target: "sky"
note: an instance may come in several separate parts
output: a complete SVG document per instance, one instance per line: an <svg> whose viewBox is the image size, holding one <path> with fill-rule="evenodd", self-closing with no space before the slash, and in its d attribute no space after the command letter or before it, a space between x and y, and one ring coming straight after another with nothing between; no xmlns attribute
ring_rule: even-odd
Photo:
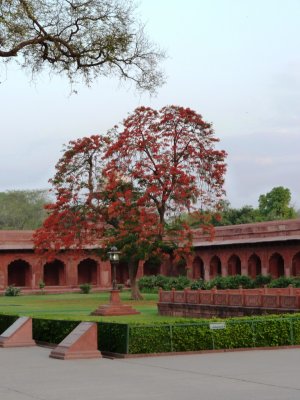
<svg viewBox="0 0 300 400"><path fill-rule="evenodd" d="M300 209L300 188L299 184L300 152L300 0L143 0L138 3L137 13L146 25L147 36L165 50L168 57L162 64L167 78L165 86L159 88L155 97L138 93L132 84L121 84L115 79L103 78L92 83L90 88L80 84L76 87L78 94L71 95L68 80L60 76L51 76L45 72L32 81L31 75L12 64L6 69L0 67L0 191L49 188L48 180L54 175L54 167L62 153L63 145L74 139L94 134L102 134L125 118L137 107L143 105L158 109L171 104L192 108L213 124L216 136L220 139L218 147L228 152L225 188L232 207L240 207L247 204L256 207L259 195L269 192L273 187L282 186L289 188L292 194L292 205Z"/></svg>

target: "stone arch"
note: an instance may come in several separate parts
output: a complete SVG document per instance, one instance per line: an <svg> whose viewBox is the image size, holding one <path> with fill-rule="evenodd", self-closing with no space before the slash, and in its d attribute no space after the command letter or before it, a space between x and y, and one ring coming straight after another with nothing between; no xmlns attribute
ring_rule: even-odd
<svg viewBox="0 0 300 400"><path fill-rule="evenodd" d="M258 257L255 253L251 255L248 260L248 276L252 278L253 279L255 279L257 275L261 275L262 271L261 264L261 260L259 256Z"/></svg>
<svg viewBox="0 0 300 400"><path fill-rule="evenodd" d="M86 283L89 283L93 285L97 285L97 276L98 262L91 258L87 258L79 262L77 267L78 277L78 285Z"/></svg>
<svg viewBox="0 0 300 400"><path fill-rule="evenodd" d="M300 276L300 252L299 252L295 254L292 260L292 275L295 276Z"/></svg>
<svg viewBox="0 0 300 400"><path fill-rule="evenodd" d="M155 258L151 258L144 262L144 275L148 276L161 274L160 273L161 262L159 259Z"/></svg>
<svg viewBox="0 0 300 400"><path fill-rule="evenodd" d="M269 260L269 269L268 271L272 278L275 279L281 277L279 276L284 276L284 260L280 253L273 253Z"/></svg>
<svg viewBox="0 0 300 400"><path fill-rule="evenodd" d="M174 263L173 274L173 276L177 277L180 276L186 276L187 272L186 266L187 268L187 263L184 257L181 257L178 261Z"/></svg>
<svg viewBox="0 0 300 400"><path fill-rule="evenodd" d="M60 260L56 259L48 263L44 264L43 270L44 282L46 286L63 286L66 284L65 273L65 264Z"/></svg>
<svg viewBox="0 0 300 400"><path fill-rule="evenodd" d="M117 284L126 284L129 280L129 276L128 263L125 261L120 261L116 268L116 278Z"/></svg>
<svg viewBox="0 0 300 400"><path fill-rule="evenodd" d="M8 286L12 285L20 287L31 287L31 280L32 276L31 272L32 270L31 266L27 261L20 259L11 262L8 266Z"/></svg>
<svg viewBox="0 0 300 400"><path fill-rule="evenodd" d="M204 263L202 259L198 256L196 256L193 261L193 267L192 265L193 271L193 279L204 279Z"/></svg>
<svg viewBox="0 0 300 400"><path fill-rule="evenodd" d="M215 255L215 256L212 257L210 261L210 268L209 270L210 274L210 279L212 279L216 277L218 275L222 276L222 270L221 261L219 257Z"/></svg>
<svg viewBox="0 0 300 400"><path fill-rule="evenodd" d="M241 261L239 257L235 254L232 254L228 260L228 275L241 275Z"/></svg>

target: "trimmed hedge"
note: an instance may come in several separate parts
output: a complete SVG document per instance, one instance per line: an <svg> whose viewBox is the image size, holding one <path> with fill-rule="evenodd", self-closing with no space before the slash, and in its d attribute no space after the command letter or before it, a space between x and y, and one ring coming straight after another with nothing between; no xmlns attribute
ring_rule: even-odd
<svg viewBox="0 0 300 400"><path fill-rule="evenodd" d="M129 327L127 324L123 324L104 322L98 322L98 347L101 351L105 351L114 353L127 354L128 352L128 339Z"/></svg>
<svg viewBox="0 0 300 400"><path fill-rule="evenodd" d="M8 315L0 314L0 334L1 334L9 327L18 319L18 316L10 315Z"/></svg>
<svg viewBox="0 0 300 400"><path fill-rule="evenodd" d="M125 354L139 354L154 353L195 351L215 349L225 349L259 347L267 347L287 345L300 345L300 315L270 316L234 318L223 319L226 325L225 329L215 330L210 329L210 324L219 321L215 319L207 320L190 320L176 319L173 324L159 323L155 325L137 324L123 324L108 322L98 322L98 350L114 353ZM81 321L74 321L52 320L38 318L33 318L33 338L38 341L59 344ZM18 317L0 314L0 334L8 328Z"/></svg>
<svg viewBox="0 0 300 400"><path fill-rule="evenodd" d="M138 284L141 292L148 293L157 293L160 287L164 290L170 290L173 288L176 290L182 290L185 288L190 288L194 290L200 289L209 290L215 287L218 289L237 289L240 287L246 289L263 287L265 285L272 288L282 288L291 285L295 287L300 287L300 281L299 277L287 277L283 276L277 279L272 279L270 275L266 276L260 275L253 279L245 275L217 276L213 279L206 281L200 278L197 280L189 280L186 276L168 277L161 275L152 275L150 276L144 276L139 279Z"/></svg>
<svg viewBox="0 0 300 400"><path fill-rule="evenodd" d="M198 323L179 323L159 325L130 326L129 333L129 353L133 354L146 353L175 352L195 351L215 349L225 349L259 347L268 347L300 344L300 317L288 317L279 318L275 317L237 318L222 320L226 325L226 329L214 330L210 329L210 323L217 321L215 320L208 320Z"/></svg>
<svg viewBox="0 0 300 400"><path fill-rule="evenodd" d="M33 339L41 342L45 342L53 344L57 344L61 342L81 321L74 321L54 320L48 319L32 318L33 330Z"/></svg>

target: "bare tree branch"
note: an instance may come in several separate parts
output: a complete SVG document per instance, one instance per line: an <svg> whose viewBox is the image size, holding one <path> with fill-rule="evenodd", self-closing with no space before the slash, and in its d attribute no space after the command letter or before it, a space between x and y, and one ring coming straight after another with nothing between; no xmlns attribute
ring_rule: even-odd
<svg viewBox="0 0 300 400"><path fill-rule="evenodd" d="M81 78L88 86L93 79L103 76L117 76L121 79L135 82L138 89L152 92L164 82L164 77L158 63L164 58L164 53L147 39L142 25L135 17L135 9L131 1L109 0L0 0L0 62L7 62L14 60L35 73L39 72L47 66L53 73L65 73L72 84Z"/></svg>

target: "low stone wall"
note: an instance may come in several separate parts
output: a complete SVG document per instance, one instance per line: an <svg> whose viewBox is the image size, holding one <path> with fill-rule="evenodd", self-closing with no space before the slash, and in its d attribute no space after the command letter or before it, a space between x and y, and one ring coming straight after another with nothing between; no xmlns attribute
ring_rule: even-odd
<svg viewBox="0 0 300 400"><path fill-rule="evenodd" d="M183 291L164 291L160 290L159 295L158 309L160 315L187 317L194 317L198 318L202 317L209 318L216 316L220 317L243 316L269 314L290 313L300 312L300 290L292 287L278 289L271 289L267 288L259 289L216 290L194 290L186 289Z"/></svg>

